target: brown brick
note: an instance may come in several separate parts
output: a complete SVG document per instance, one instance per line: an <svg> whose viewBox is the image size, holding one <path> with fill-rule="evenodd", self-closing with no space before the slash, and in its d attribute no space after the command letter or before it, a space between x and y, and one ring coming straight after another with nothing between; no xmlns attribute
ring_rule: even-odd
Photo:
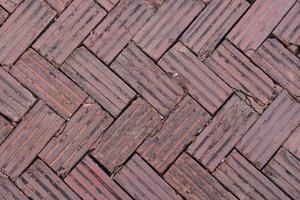
<svg viewBox="0 0 300 200"><path fill-rule="evenodd" d="M108 11L110 11L114 6L115 8L115 5L120 1L118 0L96 0L98 3Z"/></svg>
<svg viewBox="0 0 300 200"><path fill-rule="evenodd" d="M35 94L46 102L50 106L55 110L63 117L67 119L74 113L87 96L83 91L70 80L62 73L49 63L42 57L38 53L31 49L29 49L13 67L11 70L11 74L16 78L28 88Z"/></svg>
<svg viewBox="0 0 300 200"><path fill-rule="evenodd" d="M8 137L0 146L0 165L2 172L8 175L13 179L19 176L31 163L38 154L60 127L63 124L64 120L56 114L46 105L40 100L33 108L24 118L18 126Z"/></svg>
<svg viewBox="0 0 300 200"><path fill-rule="evenodd" d="M12 13L18 6L23 0L0 0L0 5L4 8L9 12Z"/></svg>
<svg viewBox="0 0 300 200"><path fill-rule="evenodd" d="M287 89L292 94L296 97L300 99L300 60L288 50L284 48L284 46L274 39L268 39L263 44L256 52L252 57L252 60L263 70L268 74L283 87Z"/></svg>
<svg viewBox="0 0 300 200"><path fill-rule="evenodd" d="M143 0L125 0L120 2L97 27L89 37L85 40L84 44L92 51L103 61L108 64L116 57L132 38L136 33L147 21L152 15L154 11L150 4Z"/></svg>
<svg viewBox="0 0 300 200"><path fill-rule="evenodd" d="M280 40L288 45L291 44L300 46L300 28L299 30L300 22L300 3L298 0L293 7L292 7L288 13L282 20L273 32L273 34L277 36Z"/></svg>
<svg viewBox="0 0 300 200"><path fill-rule="evenodd" d="M14 128L4 117L0 116L0 145L9 134L13 129Z"/></svg>
<svg viewBox="0 0 300 200"><path fill-rule="evenodd" d="M300 161L285 149L281 148L263 170L266 175L277 185L280 187L289 195L294 199L300 199Z"/></svg>
<svg viewBox="0 0 300 200"><path fill-rule="evenodd" d="M92 155L111 172L116 168L125 162L136 149L161 121L159 113L146 102L141 99L137 99L129 107L114 123L104 134L99 140L97 146L93 152Z"/></svg>
<svg viewBox="0 0 300 200"><path fill-rule="evenodd" d="M42 0L27 0L19 6L16 10L7 20L0 29L0 64L5 65L10 65L14 63L23 53L39 35L56 14L54 10L46 3Z"/></svg>
<svg viewBox="0 0 300 200"><path fill-rule="evenodd" d="M170 114L158 132L154 134L145 141L138 150L139 154L151 165L160 173L163 173L172 162L178 157L181 152L192 140L195 135L201 131L208 120L210 116L199 104L191 98L187 96L182 101L178 106L175 111Z"/></svg>
<svg viewBox="0 0 300 200"><path fill-rule="evenodd" d="M238 95L259 112L262 113L265 108L271 103L274 97L276 97L281 90L280 86L276 85L262 70L257 67L246 57L228 41L226 39L214 52L210 57L205 60L205 64L213 71L217 74L235 90Z"/></svg>
<svg viewBox="0 0 300 200"><path fill-rule="evenodd" d="M43 150L40 154L40 158L44 160L57 174L65 176L72 168L86 153L93 144L102 134L105 129L109 126L113 119L97 104L88 101L83 104L79 110L73 115L70 121L66 125L62 133L52 139Z"/></svg>
<svg viewBox="0 0 300 200"><path fill-rule="evenodd" d="M203 1L189 0L166 0L153 16L139 32L135 35L134 40L144 51L154 59L158 60L163 54L176 40L184 30L191 22L204 7Z"/></svg>
<svg viewBox="0 0 300 200"><path fill-rule="evenodd" d="M84 47L80 47L74 51L61 67L62 71L66 74L100 104L114 116L117 117L118 115L135 95L135 92L128 86L119 78L107 67L102 63Z"/></svg>
<svg viewBox="0 0 300 200"><path fill-rule="evenodd" d="M9 118L13 121L19 121L23 115L27 112L36 100L32 93L25 88L7 72L1 68L0 69L0 94L1 92L0 99L0 113L1 113Z"/></svg>
<svg viewBox="0 0 300 200"><path fill-rule="evenodd" d="M236 199L232 194L225 190L223 186L210 174L202 167L187 154L183 153L171 167L164 176L165 180L174 188L184 197L189 200L213 200L211 199L220 200L234 200Z"/></svg>
<svg viewBox="0 0 300 200"><path fill-rule="evenodd" d="M228 35L227 38L247 55L251 56L256 50L264 41L277 25L293 5L295 2L295 0L265 0L263 1L255 1L247 12Z"/></svg>
<svg viewBox="0 0 300 200"><path fill-rule="evenodd" d="M0 199L7 200L29 200L20 189L15 186L9 179L0 172Z"/></svg>
<svg viewBox="0 0 300 200"><path fill-rule="evenodd" d="M211 113L213 113L219 108L232 92L231 88L224 82L205 65L188 49L180 43L178 43L170 50L160 59L158 63L162 68L166 72L174 78L181 85L186 89L191 96L195 99L207 110Z"/></svg>
<svg viewBox="0 0 300 200"><path fill-rule="evenodd" d="M82 199L117 200L131 200L131 198L111 179L92 159L87 156L71 171L71 172L64 180Z"/></svg>
<svg viewBox="0 0 300 200"><path fill-rule="evenodd" d="M136 154L135 154L121 170L116 174L115 179L130 195L136 199L171 200L178 200L183 199L178 195L177 195L173 189L159 176L155 172L154 170Z"/></svg>
<svg viewBox="0 0 300 200"><path fill-rule="evenodd" d="M177 85L175 81L172 80L149 58L137 47L132 43L119 55L111 65L111 68L129 84L162 114L167 115L168 113L182 97L184 92L183 92L182 88Z"/></svg>
<svg viewBox="0 0 300 200"><path fill-rule="evenodd" d="M298 127L293 130L291 135L290 135L288 139L288 140L282 145L293 154L300 160L300 144L299 146L300 142L300 125L298 125Z"/></svg>
<svg viewBox="0 0 300 200"><path fill-rule="evenodd" d="M211 171L212 171L220 164L223 159L233 148L237 142L241 139L256 120L259 116L255 111L244 102L234 95L221 109L215 116L212 120L199 135L196 140L196 141L191 144L188 150L189 153Z"/></svg>
<svg viewBox="0 0 300 200"><path fill-rule="evenodd" d="M8 14L1 6L0 8L0 25L5 21L8 16Z"/></svg>
<svg viewBox="0 0 300 200"><path fill-rule="evenodd" d="M268 108L240 141L237 147L240 151L246 157L255 164L258 168L262 168L268 161L299 124L300 122L300 104L295 101L288 93L285 89L274 101Z"/></svg>
<svg viewBox="0 0 300 200"><path fill-rule="evenodd" d="M47 2L58 12L62 12L66 7L72 0L44 0Z"/></svg>
<svg viewBox="0 0 300 200"><path fill-rule="evenodd" d="M70 199L74 200L78 200L80 199L50 168L44 163L41 160L37 159L16 181L17 186L29 197L34 200L46 199L49 200L70 200Z"/></svg>
<svg viewBox="0 0 300 200"><path fill-rule="evenodd" d="M243 157L235 150L234 150L216 170L213 174L218 180L234 194L241 199L289 199L281 190L259 171L253 166Z"/></svg>
<svg viewBox="0 0 300 200"><path fill-rule="evenodd" d="M183 36L181 37L181 41L194 51L201 59L205 59L216 47L225 35L238 20L249 7L249 3L245 0L212 0L205 9L201 13L192 24L185 32Z"/></svg>
<svg viewBox="0 0 300 200"><path fill-rule="evenodd" d="M51 62L57 65L60 65L84 39L95 26L103 19L106 14L105 10L99 6L92 0L74 0L68 7L60 16L55 23L51 25L43 35L34 43L33 47L38 51L46 58Z"/></svg>

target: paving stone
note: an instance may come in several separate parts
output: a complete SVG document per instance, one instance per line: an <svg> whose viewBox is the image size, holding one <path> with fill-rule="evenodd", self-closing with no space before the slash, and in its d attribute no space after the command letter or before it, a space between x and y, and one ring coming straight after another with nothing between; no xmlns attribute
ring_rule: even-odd
<svg viewBox="0 0 300 200"><path fill-rule="evenodd" d="M0 0L0 5L4 8L11 13L14 11L23 0Z"/></svg>
<svg viewBox="0 0 300 200"><path fill-rule="evenodd" d="M292 133L283 145L284 147L300 160L300 144L299 146L300 142L300 125L298 125L298 127L293 130Z"/></svg>
<svg viewBox="0 0 300 200"><path fill-rule="evenodd" d="M42 99L63 117L67 119L74 113L83 102L87 95L76 85L71 81L62 73L49 63L45 59L32 49L29 49L21 58L12 68L10 72L17 79L28 88L35 94Z"/></svg>
<svg viewBox="0 0 300 200"><path fill-rule="evenodd" d="M37 37L50 22L54 17L56 13L51 7L42 0L25 0L7 20L0 28L0 64L5 65L10 65L14 63L26 50ZM16 5L11 3L15 3L11 0L6 1L10 5Z"/></svg>
<svg viewBox="0 0 300 200"><path fill-rule="evenodd" d="M85 40L84 44L90 49L103 61L108 64L116 57L133 37L136 33L149 19L152 15L154 11L153 7L146 1L142 0L122 0L108 15L97 27L89 37Z"/></svg>
<svg viewBox="0 0 300 200"><path fill-rule="evenodd" d="M66 7L72 0L44 0L50 5L58 12L62 12Z"/></svg>
<svg viewBox="0 0 300 200"><path fill-rule="evenodd" d="M5 21L8 16L8 14L1 6L0 8L0 25Z"/></svg>
<svg viewBox="0 0 300 200"><path fill-rule="evenodd" d="M117 117L120 112L124 109L129 102L135 96L135 92L128 86L107 67L102 63L92 54L84 47L80 47L74 51L71 55L64 63L61 67L61 70L71 78L75 82L82 88L100 104L114 116Z"/></svg>
<svg viewBox="0 0 300 200"><path fill-rule="evenodd" d="M129 107L114 123L104 134L99 140L92 153L95 158L110 171L112 172L125 162L130 156L153 130L159 125L161 121L159 113L146 102L141 99L136 99Z"/></svg>
<svg viewBox="0 0 300 200"><path fill-rule="evenodd" d="M125 49L123 51L110 66L119 76L129 84L162 114L167 115L172 108L176 105L184 94L183 89L172 80L150 59L137 47L132 43Z"/></svg>
<svg viewBox="0 0 300 200"><path fill-rule="evenodd" d="M63 180L83 199L91 199L114 200L120 200L118 199L127 200L131 200L131 198L99 167L92 159L87 156L71 171L71 173Z"/></svg>
<svg viewBox="0 0 300 200"><path fill-rule="evenodd" d="M107 10L109 11L113 9L112 8L120 1L118 0L96 0L99 4Z"/></svg>
<svg viewBox="0 0 300 200"><path fill-rule="evenodd" d="M0 145L9 134L13 129L14 128L4 117L0 116Z"/></svg>
<svg viewBox="0 0 300 200"><path fill-rule="evenodd" d="M28 200L28 199L22 191L13 184L15 183L12 182L5 176L1 173L0 174L0 198L6 200L19 200L17 199L24 200Z"/></svg>
<svg viewBox="0 0 300 200"><path fill-rule="evenodd" d="M195 99L208 111L213 114L224 102L229 96L232 92L231 88L224 82L205 65L188 49L181 43L178 43L170 50L160 59L158 63L162 68L166 72L173 78L177 81L179 85L186 89L191 96Z"/></svg>
<svg viewBox="0 0 300 200"><path fill-rule="evenodd" d="M141 146L138 150L138 153L151 165L160 173L163 173L168 167L179 155L192 140L195 135L199 133L204 127L210 116L196 101L189 97L185 97L175 110L168 117L162 126L159 131L149 137Z"/></svg>
<svg viewBox="0 0 300 200"><path fill-rule="evenodd" d="M105 10L99 6L92 0L74 0L68 7L60 16L34 44L33 47L35 49L48 60L54 64L59 65L63 63L64 61L72 52L84 39L95 26L103 19L106 14Z"/></svg>

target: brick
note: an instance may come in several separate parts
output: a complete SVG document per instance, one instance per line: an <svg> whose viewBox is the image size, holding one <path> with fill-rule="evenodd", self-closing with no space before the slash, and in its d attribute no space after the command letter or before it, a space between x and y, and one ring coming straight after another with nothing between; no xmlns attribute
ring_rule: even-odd
<svg viewBox="0 0 300 200"><path fill-rule="evenodd" d="M101 136L103 132L111 123L112 119L100 106L93 102L87 101L81 107L72 117L70 121L69 120L62 132L57 136L52 138L51 140L39 155L42 160L43 160L59 175L65 176L80 160L86 153L96 140Z"/></svg>
<svg viewBox="0 0 300 200"><path fill-rule="evenodd" d="M9 134L13 129L14 128L4 117L0 116L0 145Z"/></svg>
<svg viewBox="0 0 300 200"><path fill-rule="evenodd" d="M100 104L114 116L117 117L120 112L124 109L131 99L135 96L135 92L128 86L119 78L107 67L101 62L84 47L80 47L74 51L71 55L64 63L61 67L61 70L66 74Z"/></svg>
<svg viewBox="0 0 300 200"><path fill-rule="evenodd" d="M20 124L17 127L0 146L0 165L2 172L9 176L12 179L14 179L20 175L31 163L60 127L63 124L64 120L56 114L43 102L39 101L24 118Z"/></svg>
<svg viewBox="0 0 300 200"><path fill-rule="evenodd" d="M275 34L280 40L288 45L291 44L296 45L300 45L300 28L299 30L300 22L300 3L298 0L293 7L290 10L275 29L273 32L274 36Z"/></svg>
<svg viewBox="0 0 300 200"><path fill-rule="evenodd" d="M283 146L289 151L296 157L300 160L300 144L299 146L300 142L300 125L298 125L298 127L293 130L292 133L287 140L283 145Z"/></svg>
<svg viewBox="0 0 300 200"><path fill-rule="evenodd" d="M33 48L35 49L49 61L56 65L60 65L84 39L95 26L103 19L106 14L105 10L99 6L92 0L74 0L60 16L55 23L50 26L44 34L34 43Z"/></svg>
<svg viewBox="0 0 300 200"><path fill-rule="evenodd" d="M51 5L57 12L62 12L66 7L72 0L46 0L47 4L48 2L50 6Z"/></svg>
<svg viewBox="0 0 300 200"><path fill-rule="evenodd" d="M119 1L120 0L96 0L98 3L108 11L111 11Z"/></svg>
<svg viewBox="0 0 300 200"><path fill-rule="evenodd" d="M269 105L278 94L281 90L280 86L276 85L263 71L256 66L227 40L225 40L214 52L211 56L204 61L210 69L221 77L224 81L230 85L236 93L257 111L260 113Z"/></svg>
<svg viewBox="0 0 300 200"><path fill-rule="evenodd" d="M38 36L46 27L48 23L52 20L56 13L48 4L41 0L27 0L19 6L16 10L7 20L0 29L0 64L5 65L10 65L14 63L24 52Z"/></svg>
<svg viewBox="0 0 300 200"><path fill-rule="evenodd" d="M189 97L185 97L175 110L168 117L159 131L152 135L142 144L138 150L138 153L151 165L160 173L163 173L167 168L179 155L192 140L195 135L199 133L209 119L210 115L195 101Z"/></svg>
<svg viewBox="0 0 300 200"><path fill-rule="evenodd" d="M7 200L28 200L28 199L20 189L15 186L13 182L12 182L5 176L1 173L0 174L0 199Z"/></svg>
<svg viewBox="0 0 300 200"><path fill-rule="evenodd" d="M78 200L80 199L50 168L44 163L41 160L37 159L15 182L18 187L29 197L34 200L46 199L49 200L54 200L58 199L63 200Z"/></svg>
<svg viewBox="0 0 300 200"><path fill-rule="evenodd" d="M188 151L189 153L211 171L212 171L220 164L223 159L234 147L237 142L244 136L247 131L257 119L259 116L255 111L244 102L234 95L221 109L199 135L195 141L189 146Z"/></svg>
<svg viewBox="0 0 300 200"><path fill-rule="evenodd" d="M27 112L34 103L36 100L32 93L25 88L7 72L1 68L0 69L0 90L1 94L0 99L0 113L1 113L9 118L13 121L19 121L23 115Z"/></svg>
<svg viewBox="0 0 300 200"><path fill-rule="evenodd" d="M267 0L263 1L255 1L247 12L227 36L229 40L246 54L246 55L251 56L256 50L264 41L273 30L277 26L280 21L286 14L296 1L294 0Z"/></svg>
<svg viewBox="0 0 300 200"><path fill-rule="evenodd" d="M256 165L260 170L268 161L299 124L300 122L300 104L299 104L284 90L274 101L268 108L260 117L257 121L240 141L237 147L243 155Z"/></svg>
<svg viewBox="0 0 300 200"><path fill-rule="evenodd" d="M210 200L214 199L225 200L232 200L236 199L232 194L225 190L223 186L210 174L202 167L187 154L183 153L176 161L166 173L163 178L184 197L190 200Z"/></svg>
<svg viewBox="0 0 300 200"><path fill-rule="evenodd" d="M1 6L0 8L0 25L5 21L8 16L8 14Z"/></svg>
<svg viewBox="0 0 300 200"><path fill-rule="evenodd" d="M56 111L63 117L67 119L74 113L84 100L88 96L83 91L70 80L62 73L49 63L42 57L38 53L31 49L30 48L12 68L10 72L17 79L45 102Z"/></svg>
<svg viewBox="0 0 300 200"><path fill-rule="evenodd" d="M231 88L224 82L215 74L204 64L188 49L180 43L178 43L170 50L160 59L158 63L164 71L171 75L176 81L186 89L191 96L195 99L207 110L211 113L214 113L223 103L229 96L232 92Z"/></svg>
<svg viewBox="0 0 300 200"><path fill-rule="evenodd" d="M299 199L300 197L300 181L299 183L300 177L300 161L285 149L281 148L267 165L264 169L263 171L274 183L280 187L290 196L294 199Z"/></svg>
<svg viewBox="0 0 300 200"><path fill-rule="evenodd" d="M160 121L160 114L146 102L141 99L136 99L128 108L114 123L104 134L99 140L92 154L96 159L110 171L112 172L125 162L130 156L153 130L159 125Z"/></svg>
<svg viewBox="0 0 300 200"><path fill-rule="evenodd" d="M185 29L192 21L197 15L204 7L203 1L189 0L166 0L153 16L139 32L135 35L134 40L149 56L156 60L158 60L164 53L176 40Z"/></svg>
<svg viewBox="0 0 300 200"><path fill-rule="evenodd" d="M171 80L162 70L137 47L132 43L114 60L110 67L129 84L151 104L163 115L166 116L170 110L174 107L179 100L180 100L184 93L181 87L177 85L175 81Z"/></svg>
<svg viewBox="0 0 300 200"><path fill-rule="evenodd" d="M196 19L188 29L184 33L180 40L196 53L199 56L201 60L204 60L207 56L211 54L218 44L224 38L226 34L233 26L245 12L249 6L249 3L245 0L222 0L224 1L216 0L212 0Z"/></svg>
<svg viewBox="0 0 300 200"><path fill-rule="evenodd" d="M9 12L12 13L18 6L23 0L0 0L0 5L4 8Z"/></svg>
<svg viewBox="0 0 300 200"><path fill-rule="evenodd" d="M104 62L108 64L116 57L133 37L136 33L147 21L152 15L154 11L150 4L143 0L124 0L117 5L97 27L93 32L83 43L92 51Z"/></svg>
<svg viewBox="0 0 300 200"><path fill-rule="evenodd" d="M152 168L146 164L136 153L122 169L118 172L114 178L130 195L136 199L167 200L176 200L183 199L178 195L177 195L173 189L159 176L155 172Z"/></svg>
<svg viewBox="0 0 300 200"><path fill-rule="evenodd" d="M264 71L268 74L284 88L285 88L292 94L296 97L300 99L300 60L294 55L286 49L285 50L284 46L274 39L267 39L262 45L256 52L252 57L252 60Z"/></svg>
<svg viewBox="0 0 300 200"><path fill-rule="evenodd" d="M112 179L90 158L87 155L71 172L64 180L82 199L91 199L112 200L132 200Z"/></svg>

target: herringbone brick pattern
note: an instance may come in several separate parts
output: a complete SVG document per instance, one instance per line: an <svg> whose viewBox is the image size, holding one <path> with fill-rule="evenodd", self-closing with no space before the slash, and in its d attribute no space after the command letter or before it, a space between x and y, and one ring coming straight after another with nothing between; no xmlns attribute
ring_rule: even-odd
<svg viewBox="0 0 300 200"><path fill-rule="evenodd" d="M232 199L251 200L300 200L300 0L0 0L0 199L7 200L53 200L91 200L228 200Z"/></svg>

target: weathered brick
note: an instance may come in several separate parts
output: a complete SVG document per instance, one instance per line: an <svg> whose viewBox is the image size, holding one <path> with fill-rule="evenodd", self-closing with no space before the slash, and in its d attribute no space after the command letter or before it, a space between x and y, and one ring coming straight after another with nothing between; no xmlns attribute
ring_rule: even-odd
<svg viewBox="0 0 300 200"><path fill-rule="evenodd" d="M72 0L44 0L47 2L58 12L62 12L66 7Z"/></svg>
<svg viewBox="0 0 300 200"><path fill-rule="evenodd" d="M0 117L0 145L13 129L14 128L6 119L1 116Z"/></svg>
<svg viewBox="0 0 300 200"><path fill-rule="evenodd" d="M87 95L76 85L70 80L62 73L49 63L41 56L38 53L31 49L30 48L12 68L10 72L17 79L28 88L35 94L43 100L63 117L67 119L74 113L83 102Z"/></svg>
<svg viewBox="0 0 300 200"><path fill-rule="evenodd" d="M300 144L299 146L300 142L300 125L299 123L298 127L293 130L292 133L287 140L283 145L283 146L293 154L300 160Z"/></svg>
<svg viewBox="0 0 300 200"><path fill-rule="evenodd" d="M108 11L109 11L120 1L118 0L96 0L98 3Z"/></svg>
<svg viewBox="0 0 300 200"><path fill-rule="evenodd" d="M105 10L99 6L92 0L74 0L60 16L34 44L33 47L49 61L56 65L60 65L84 39L95 26L103 19L106 14Z"/></svg>
<svg viewBox="0 0 300 200"><path fill-rule="evenodd" d="M23 0L0 0L0 5L8 11L8 12L12 13L18 6Z"/></svg>
<svg viewBox="0 0 300 200"><path fill-rule="evenodd" d="M29 200L21 190L15 186L13 182L12 182L5 176L0 172L0 199L7 200Z"/></svg>
<svg viewBox="0 0 300 200"><path fill-rule="evenodd" d="M8 14L1 6L0 8L0 25L5 21L8 16Z"/></svg>

